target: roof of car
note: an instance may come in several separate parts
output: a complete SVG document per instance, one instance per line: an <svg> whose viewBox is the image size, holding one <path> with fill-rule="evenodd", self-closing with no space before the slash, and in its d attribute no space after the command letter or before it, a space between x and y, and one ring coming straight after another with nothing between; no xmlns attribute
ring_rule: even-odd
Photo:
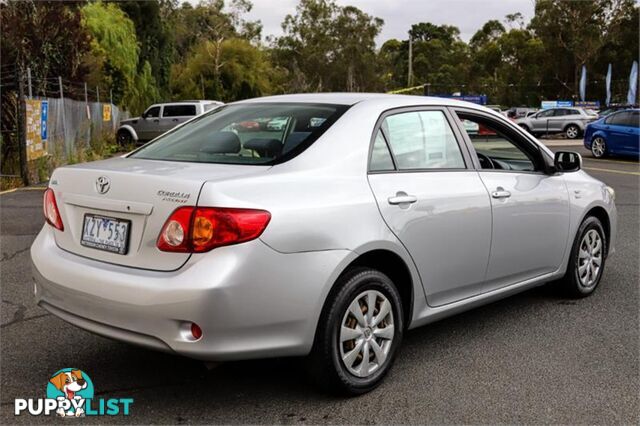
<svg viewBox="0 0 640 426"><path fill-rule="evenodd" d="M435 105L440 106L462 106L478 108L489 110L488 108L479 105L453 99L436 97L413 95L405 95L374 93L312 93L308 94L292 94L271 96L255 98L234 102L237 104L250 103L283 102L316 103L347 105L353 105L359 103L375 101L376 102L382 102L387 106L392 105L396 107L420 105L423 106Z"/></svg>

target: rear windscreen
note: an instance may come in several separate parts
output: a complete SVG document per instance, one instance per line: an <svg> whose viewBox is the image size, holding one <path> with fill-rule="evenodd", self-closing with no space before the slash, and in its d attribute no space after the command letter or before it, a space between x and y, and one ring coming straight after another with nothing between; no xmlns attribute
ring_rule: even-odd
<svg viewBox="0 0 640 426"><path fill-rule="evenodd" d="M227 105L203 115L161 136L131 154L131 158L190 162L267 165L285 161L301 152L313 143L349 108L343 105L296 103L257 103L247 104Z"/></svg>

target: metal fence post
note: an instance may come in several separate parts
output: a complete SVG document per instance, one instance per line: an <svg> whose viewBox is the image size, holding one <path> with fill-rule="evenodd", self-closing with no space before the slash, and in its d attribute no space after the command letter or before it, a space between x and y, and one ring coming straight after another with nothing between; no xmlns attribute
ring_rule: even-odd
<svg viewBox="0 0 640 426"><path fill-rule="evenodd" d="M27 67L27 73L28 87L28 91L29 99L32 99L32 86L31 75L31 71L30 67Z"/></svg>
<svg viewBox="0 0 640 426"><path fill-rule="evenodd" d="M66 128L66 119L64 99L62 80L61 76L58 77L60 96L60 106L62 114L62 122L63 138L63 142L66 148L67 147ZM69 152L69 149L67 149L67 152Z"/></svg>
<svg viewBox="0 0 640 426"><path fill-rule="evenodd" d="M17 132L19 147L20 175L21 173L22 180L25 186L29 186L29 178L27 158L26 124L26 106L24 96L24 85L21 73L20 71L21 67L16 69L16 78L18 85L18 109Z"/></svg>

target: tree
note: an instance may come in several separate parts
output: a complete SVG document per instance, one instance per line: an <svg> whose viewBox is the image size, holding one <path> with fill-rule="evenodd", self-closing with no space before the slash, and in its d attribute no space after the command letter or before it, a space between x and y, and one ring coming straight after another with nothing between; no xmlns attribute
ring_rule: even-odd
<svg viewBox="0 0 640 426"><path fill-rule="evenodd" d="M605 45L613 40L620 30L620 25L626 22L624 18L624 11L632 7L633 0L591 0L568 2L557 0L536 0L535 15L530 24L531 28L547 48L550 61L547 62L546 74L552 77L558 88L566 95L577 94L580 71L583 65L593 63Z"/></svg>
<svg viewBox="0 0 640 426"><path fill-rule="evenodd" d="M294 15L287 15L282 25L285 34L274 42L272 53L275 61L289 73L289 91L344 91L367 90L378 86L377 76L375 72L375 39L383 24L382 20L370 16L354 7L341 7L331 0L301 0Z"/></svg>
<svg viewBox="0 0 640 426"><path fill-rule="evenodd" d="M165 4L158 1L123 1L116 3L134 24L136 34L140 49L137 67L138 71L144 75L144 68L147 62L153 78L157 83L158 89L164 93L169 93L169 85L171 64L174 60L173 49L173 39L171 29L167 20L163 18L163 7L170 8L172 4Z"/></svg>
<svg viewBox="0 0 640 426"><path fill-rule="evenodd" d="M172 70L172 91L174 99L192 99L196 98L219 100L225 102L260 96L270 93L272 89L273 70L265 53L244 39L232 38L222 41L219 46L216 41L208 40L203 40L194 47L183 63L175 64ZM218 56L219 51L219 58L217 63L212 60L212 56Z"/></svg>
<svg viewBox="0 0 640 426"><path fill-rule="evenodd" d="M47 77L62 76L69 80L83 81L89 69L85 65L85 59L90 51L90 34L81 24L80 2L67 2L62 6L57 2L37 2L29 0L21 2L0 2L0 11L2 23L2 34L0 46L3 64L15 64L23 71L30 66L36 94L47 94Z"/></svg>
<svg viewBox="0 0 640 426"><path fill-rule="evenodd" d="M94 2L82 7L83 23L92 36L91 47L93 58L93 69L90 80L91 85L99 85L113 89L114 97L118 102L125 98L133 84L136 76L139 54L139 48L133 23L116 4L110 3Z"/></svg>

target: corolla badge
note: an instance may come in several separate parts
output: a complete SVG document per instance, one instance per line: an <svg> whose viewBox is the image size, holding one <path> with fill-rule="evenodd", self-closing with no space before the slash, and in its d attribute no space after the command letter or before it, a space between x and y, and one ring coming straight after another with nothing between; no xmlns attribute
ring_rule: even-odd
<svg viewBox="0 0 640 426"><path fill-rule="evenodd" d="M109 191L111 183L109 178L105 176L100 176L96 181L95 185L96 191L100 194L105 194Z"/></svg>

